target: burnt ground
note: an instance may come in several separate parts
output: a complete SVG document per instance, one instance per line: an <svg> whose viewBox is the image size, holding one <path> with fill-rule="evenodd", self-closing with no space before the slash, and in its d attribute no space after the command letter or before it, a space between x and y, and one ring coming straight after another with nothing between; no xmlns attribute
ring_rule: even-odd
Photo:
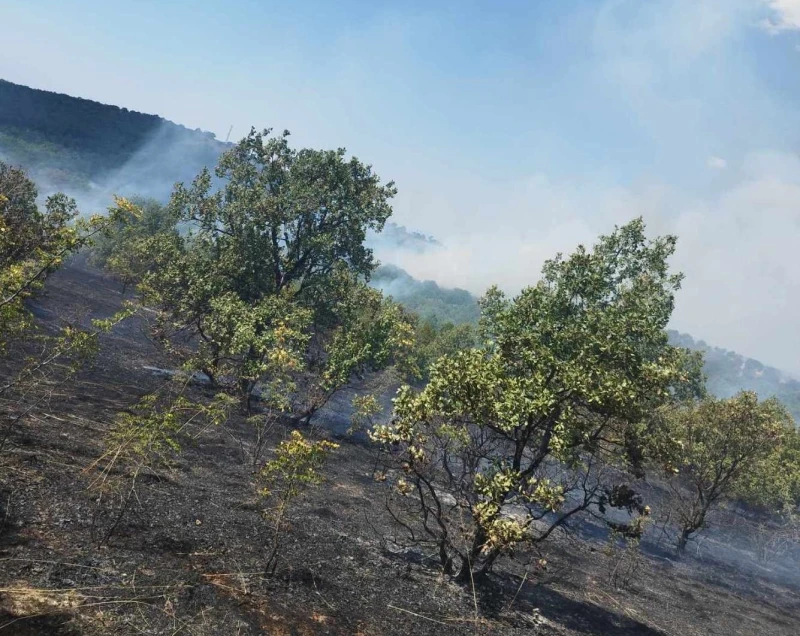
<svg viewBox="0 0 800 636"><path fill-rule="evenodd" d="M328 465L326 483L307 497L297 511L281 565L273 578L263 579L262 525L252 474L235 437L248 435L244 422L234 416L228 431L210 428L183 442L183 451L172 467L140 479L134 504L106 546L91 539L96 495L87 489L93 475L85 470L103 451L102 440L116 412L129 407L162 380L143 367L169 367L169 363L147 337L146 325L133 319L104 338L98 360L71 382L49 387L50 396L14 427L0 460L0 634L38 634L438 634L642 634L646 635L749 634L795 635L800 632L800 590L784 580L687 555L681 559L653 550L638 559L635 571L619 590L608 582L615 561L605 553L603 534L588 530L558 537L544 547L545 567L527 566L541 555L517 555L475 592L455 586L413 553L390 553L381 539L391 531L383 506L384 488L373 479L374 451L363 439L347 438L332 424L326 434L342 444ZM120 286L97 271L74 265L54 275L34 307L37 317L48 326L68 316L110 316L121 304ZM286 435L287 427L274 430L275 441Z"/></svg>

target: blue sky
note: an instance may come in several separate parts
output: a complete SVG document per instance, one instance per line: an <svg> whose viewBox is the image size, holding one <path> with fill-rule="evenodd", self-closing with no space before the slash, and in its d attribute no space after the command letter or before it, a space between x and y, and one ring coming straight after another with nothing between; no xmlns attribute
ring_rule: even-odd
<svg viewBox="0 0 800 636"><path fill-rule="evenodd" d="M688 274L673 322L677 328L800 374L800 338L794 337L800 311L800 266L795 256L800 238L800 0L594 0L343 2L195 1L0 0L4 39L0 78L154 113L186 125L240 137L252 126L291 129L296 144L323 147L344 146L398 184L396 220L446 241L448 250L422 259L387 253L415 274L479 292L494 281L512 290L535 281L542 260L642 213L654 231L678 232L680 239L676 265Z"/></svg>

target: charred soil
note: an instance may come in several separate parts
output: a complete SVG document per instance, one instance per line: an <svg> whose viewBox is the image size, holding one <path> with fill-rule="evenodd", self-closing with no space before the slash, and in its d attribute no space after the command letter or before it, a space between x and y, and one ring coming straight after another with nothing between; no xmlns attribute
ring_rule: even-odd
<svg viewBox="0 0 800 636"><path fill-rule="evenodd" d="M608 582L614 564L603 548L605 540L585 532L565 533L544 546L544 554L520 554L505 563L476 589L462 589L440 575L425 554L391 549L392 523L384 508L384 487L373 478L375 451L364 440L339 435L335 426L321 431L340 444L326 470L326 483L303 500L294 517L277 574L263 578L263 524L252 472L239 441L249 435L244 418L234 417L225 429L205 429L182 441L183 451L170 468L150 472L138 480L132 504L106 545L97 545L97 526L108 521L97 515L96 495L87 489L92 477L86 469L103 453L102 440L115 415L164 381L145 367L169 368L169 361L149 339L146 323L134 318L104 337L97 361L69 382L41 387L48 395L14 424L0 459L0 634L523 634L757 634L794 635L800 632L800 591L789 584L688 556L642 556L622 587ZM74 264L53 276L32 309L45 328L55 326L66 316L109 317L123 302L119 283L84 265ZM272 430L272 447L288 432L288 424ZM5 403L2 416L8 424L19 413ZM14 363L6 361L4 376Z"/></svg>

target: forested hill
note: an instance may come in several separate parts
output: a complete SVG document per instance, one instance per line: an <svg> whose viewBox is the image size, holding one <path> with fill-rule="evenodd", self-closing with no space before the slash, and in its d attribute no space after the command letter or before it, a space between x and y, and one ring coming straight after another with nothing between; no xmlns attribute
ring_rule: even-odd
<svg viewBox="0 0 800 636"><path fill-rule="evenodd" d="M212 166L227 145L215 139L213 133L189 129L159 117L89 100L27 87L0 80L0 159L24 167L44 191L63 190L78 197L89 192L132 192L138 189L140 194L160 196L165 189L167 195L175 182L189 180L204 166Z"/></svg>
<svg viewBox="0 0 800 636"><path fill-rule="evenodd" d="M466 290L441 288L435 281L421 281L414 278L401 268L389 264L378 267L370 282L376 287L425 319L432 320L441 323L451 322L457 324L477 322L480 313L476 298Z"/></svg>
<svg viewBox="0 0 800 636"><path fill-rule="evenodd" d="M785 373L775 368L767 366L756 360L745 357L735 352L709 345L701 340L695 340L689 335L670 330L669 335L671 344L699 351L704 354L704 371L707 376L707 386L709 391L716 396L726 398L743 389L755 391L761 397L775 396L789 409L796 421L800 423L800 382L790 377Z"/></svg>

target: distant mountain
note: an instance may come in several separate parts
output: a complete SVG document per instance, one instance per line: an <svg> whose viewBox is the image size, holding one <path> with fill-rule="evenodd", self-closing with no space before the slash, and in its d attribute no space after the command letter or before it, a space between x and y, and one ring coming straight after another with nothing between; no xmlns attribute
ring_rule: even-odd
<svg viewBox="0 0 800 636"><path fill-rule="evenodd" d="M369 239L371 245L378 250L384 249L409 251L415 253L422 253L434 249L442 248L444 246L440 242L433 237L419 232L409 230L404 226L391 222L387 222L383 230L380 234L372 234Z"/></svg>
<svg viewBox="0 0 800 636"><path fill-rule="evenodd" d="M59 190L81 199L91 195L98 199L111 193L128 194L136 193L163 199L167 197L175 182L191 180L203 166L213 167L218 157L229 145L216 140L213 133L189 129L159 117L89 100L31 88L0 80L0 159L24 167L39 185L44 194Z"/></svg>
<svg viewBox="0 0 800 636"><path fill-rule="evenodd" d="M758 361L725 349L711 346L701 340L695 340L689 335L670 330L669 335L671 344L702 352L704 356L704 371L707 376L707 387L710 393L718 397L729 397L741 390L755 391L762 398L775 396L789 409L796 421L800 423L800 382L780 370L765 365Z"/></svg>
<svg viewBox="0 0 800 636"><path fill-rule="evenodd" d="M476 298L466 290L441 288L435 281L421 281L414 278L401 268L387 264L379 267L373 275L371 284L424 318L444 322L451 322L456 324L477 322L480 312Z"/></svg>

